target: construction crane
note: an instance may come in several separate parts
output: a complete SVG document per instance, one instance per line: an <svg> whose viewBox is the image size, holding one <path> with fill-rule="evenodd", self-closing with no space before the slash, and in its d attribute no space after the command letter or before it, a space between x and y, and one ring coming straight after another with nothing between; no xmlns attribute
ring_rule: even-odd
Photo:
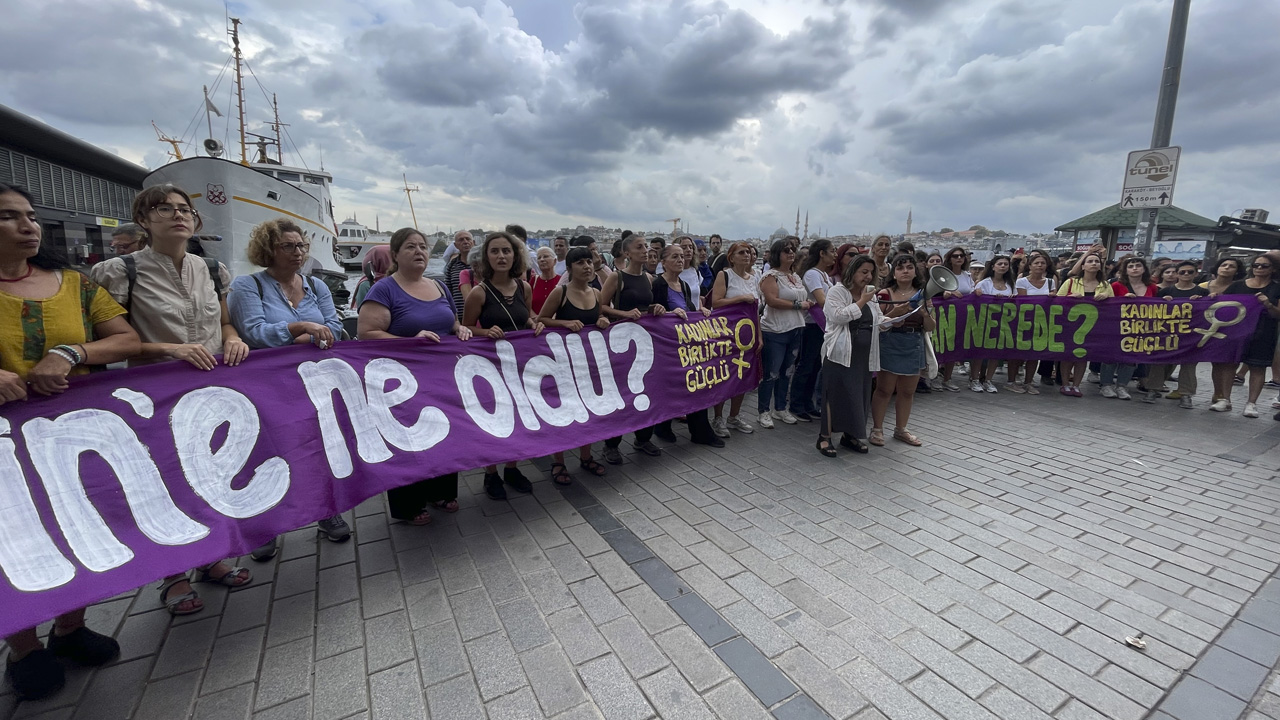
<svg viewBox="0 0 1280 720"><path fill-rule="evenodd" d="M673 222L673 228L672 235L675 236L679 231L679 223L681 222L681 218L667 219L666 222Z"/></svg>
<svg viewBox="0 0 1280 720"><path fill-rule="evenodd" d="M164 134L153 121L151 123L158 137L158 141L169 143L173 150L167 154L177 160L182 160L183 156L181 152L179 140L174 139Z"/></svg>

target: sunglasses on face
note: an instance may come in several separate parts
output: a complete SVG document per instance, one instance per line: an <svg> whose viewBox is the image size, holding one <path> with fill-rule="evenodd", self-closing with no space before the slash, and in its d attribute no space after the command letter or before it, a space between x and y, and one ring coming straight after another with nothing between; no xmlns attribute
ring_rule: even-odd
<svg viewBox="0 0 1280 720"><path fill-rule="evenodd" d="M1255 263L1257 262L1251 264L1251 267L1255 269L1270 269L1272 266L1268 263Z"/></svg>

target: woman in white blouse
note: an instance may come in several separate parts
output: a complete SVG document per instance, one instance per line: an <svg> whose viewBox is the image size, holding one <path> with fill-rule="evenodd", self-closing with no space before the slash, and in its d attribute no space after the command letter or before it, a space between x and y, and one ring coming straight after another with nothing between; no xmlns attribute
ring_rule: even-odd
<svg viewBox="0 0 1280 720"><path fill-rule="evenodd" d="M1056 292L1056 285L1051 273L1054 264L1051 256L1045 250L1033 250L1027 257L1023 264L1024 274L1015 281L1016 296L1053 296ZM1039 361L1035 359L1028 360L1014 359L1008 361L1008 369L1006 390L1020 394L1039 395L1040 391L1035 387L1033 379L1036 373ZM1019 371L1025 367L1025 382L1018 383Z"/></svg>
<svg viewBox="0 0 1280 720"><path fill-rule="evenodd" d="M996 255L986 264L981 278L975 287L973 295L980 296L1012 297L1015 292L1016 277L1011 267L1010 257L1003 255ZM975 392L995 393L999 391L991 381L1000 360L985 359L971 363L971 389ZM973 366L976 362L976 373Z"/></svg>
<svg viewBox="0 0 1280 720"><path fill-rule="evenodd" d="M868 420L871 416L871 402L873 391L873 373L879 370L879 333L883 317L872 286L876 268L875 260L865 255L858 255L848 263L841 284L833 285L825 296L824 311L827 323L821 348L823 383L817 444L818 451L829 458L838 454L831 441L834 432L842 433L839 444L860 453L867 453Z"/></svg>

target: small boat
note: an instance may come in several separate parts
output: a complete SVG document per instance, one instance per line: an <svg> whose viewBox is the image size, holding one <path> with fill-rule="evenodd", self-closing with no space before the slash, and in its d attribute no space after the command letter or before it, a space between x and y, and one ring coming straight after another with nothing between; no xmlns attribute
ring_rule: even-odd
<svg viewBox="0 0 1280 720"><path fill-rule="evenodd" d="M374 247L389 243L390 234L375 232L363 225L353 218L345 220L337 226L337 254L340 262L348 272L357 272L361 270L366 253Z"/></svg>

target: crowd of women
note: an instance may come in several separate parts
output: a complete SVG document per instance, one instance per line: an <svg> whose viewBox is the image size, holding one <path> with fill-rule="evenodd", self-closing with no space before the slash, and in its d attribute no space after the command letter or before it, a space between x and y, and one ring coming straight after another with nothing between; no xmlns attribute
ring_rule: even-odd
<svg viewBox="0 0 1280 720"><path fill-rule="evenodd" d="M861 453L886 443L885 424L891 402L895 408L891 438L915 447L923 443L907 426L919 390L959 390L954 363L936 369L928 335L935 327L932 302L919 297L927 268L940 264L953 270L961 282L954 294L1069 295L1102 301L1113 295L1181 297L1247 292L1263 298L1268 311L1244 359L1250 371L1248 414L1252 412L1275 347L1280 283L1272 281L1273 255L1253 259L1246 279L1237 260L1218 262L1206 283L1195 283L1195 265L1184 263L1152 272L1141 258L1123 259L1116 280L1107 278L1100 248L1082 254L1062 273L1047 253L997 257L973 270L964 249L925 255L879 236L867 252L817 239L802 250L795 236L774 242L762 259L750 243L733 243L721 254L685 236L671 242L625 232L607 260L586 235L530 258L520 226L488 234L477 247L468 232L455 236L456 253L442 282L426 274L432 249L423 233L405 227L368 255L368 279L356 290L356 338L499 339L509 333L553 327L575 330L669 313L682 318L741 303L760 307L762 347L755 425L817 423L817 451L834 457L837 445ZM253 228L247 256L262 271L233 279L223 264L187 251L202 222L184 190L169 185L147 188L133 200L132 220L146 232L146 247L92 267L91 279L71 269L45 244L30 196L19 187L0 186L0 403L73 390L66 379L111 364L184 363L198 370L243 366L253 350L302 344L328 350L346 334L328 286L302 273L310 248L301 227L283 218ZM43 698L65 681L59 658L93 666L118 655L116 640L87 629L83 609L58 616L45 642L34 628L9 636L8 676L20 698ZM648 456L662 454L654 439L675 443L674 421L684 422L693 443L724 447L724 437L755 432L740 397L635 431L632 447ZM431 523L432 511L457 512L459 478L453 473L421 480L387 493L391 517L415 525ZM191 579L237 587L252 582L252 571L223 560L163 579L158 590L162 605L174 616L201 612L203 605ZM515 461L484 468L484 491L494 500L533 489ZM622 461L620 437L604 441L599 463L590 444L576 450L578 470L598 476ZM1062 394L1077 397L1086 362L1041 366L1042 386L1059 382ZM1099 368L1104 396L1125 398L1134 366L1106 365ZM1009 361L1006 390L1035 394L1036 361ZM1214 367L1215 410L1229 410L1235 366ZM994 393L994 362L972 362L969 369L972 389ZM338 514L316 524L321 535L336 543L349 539L351 530ZM563 453L553 454L549 479L560 485L573 481ZM1184 408L1195 391L1195 368L1177 370ZM1145 375L1150 400L1173 369L1152 366ZM274 540L252 551L253 559L269 559L278 549ZM921 385L926 369L938 379Z"/></svg>

